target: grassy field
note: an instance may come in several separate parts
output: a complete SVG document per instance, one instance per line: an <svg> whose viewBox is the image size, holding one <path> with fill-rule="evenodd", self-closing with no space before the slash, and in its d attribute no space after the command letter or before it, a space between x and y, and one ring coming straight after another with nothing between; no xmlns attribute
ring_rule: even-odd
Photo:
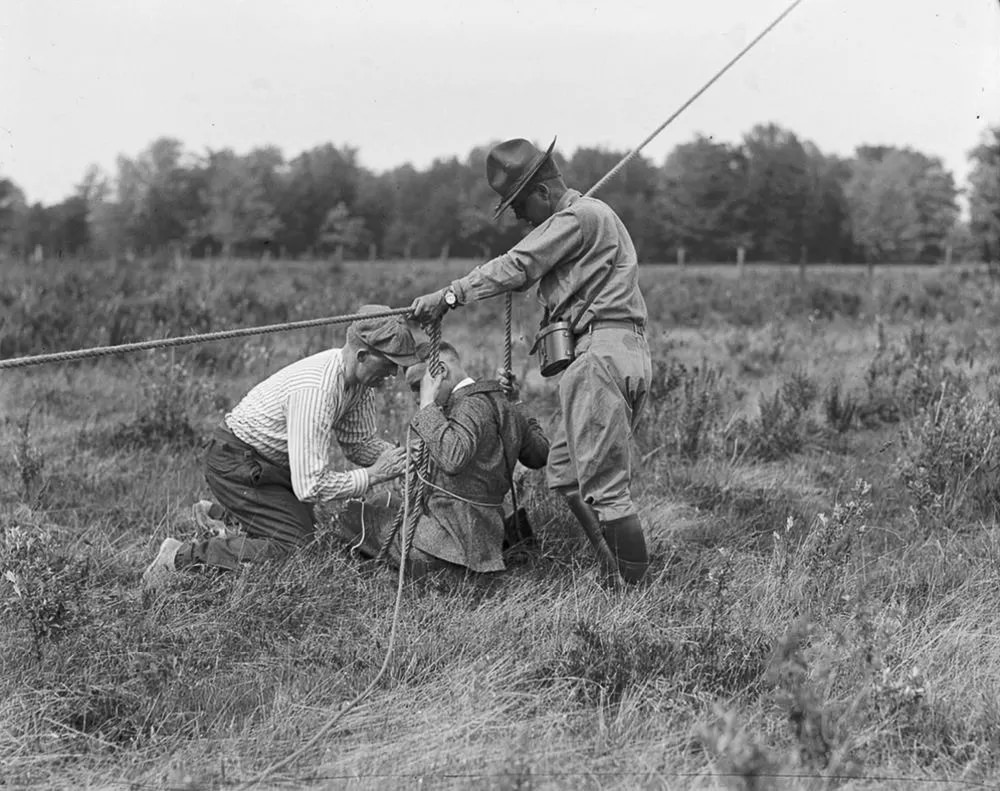
<svg viewBox="0 0 1000 791"><path fill-rule="evenodd" d="M635 493L654 556L648 584L618 595L599 586L592 554L537 472L520 480L540 546L496 579L414 584L405 590L396 649L379 687L315 747L260 785L269 788L700 789L967 788L1000 786L1000 533L996 525L1000 498L1000 286L985 269L895 269L813 268L803 282L794 268L749 267L740 280L732 267L642 268L656 375L651 402L635 441ZM238 575L182 575L159 596L143 595L138 576L165 536L194 536L189 506L208 493L200 471L200 440L249 387L287 362L342 340L343 326L0 373L0 788L232 788L303 745L375 676L386 654L396 584L389 570L349 558L333 540L328 508L317 544L283 566L248 568ZM0 282L0 357L353 312L366 301L398 307L466 270L470 262L343 264L268 262L147 263L130 265L52 263L30 269L6 264ZM502 360L502 300L491 300L447 316L443 335L465 350L475 375L488 375ZM526 356L540 313L532 295L515 298L515 368L525 382L524 399L545 422L554 414L555 388ZM400 382L379 395L384 435L401 440L414 403Z"/></svg>

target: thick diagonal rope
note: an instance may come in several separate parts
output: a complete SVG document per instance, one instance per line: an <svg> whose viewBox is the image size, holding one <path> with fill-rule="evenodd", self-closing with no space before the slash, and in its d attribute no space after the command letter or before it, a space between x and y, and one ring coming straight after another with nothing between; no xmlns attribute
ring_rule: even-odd
<svg viewBox="0 0 1000 791"><path fill-rule="evenodd" d="M343 323L350 323L358 320L408 314L412 312L410 308L398 308L379 312L345 314L335 316L244 328L239 328L171 338L156 339L109 346L101 346L76 350L4 359L0 361L0 369L24 367L53 362L59 362L106 356L124 353L201 343L232 338L280 332Z"/></svg>
<svg viewBox="0 0 1000 791"><path fill-rule="evenodd" d="M629 152L585 193L583 197L590 197L615 176L650 142L656 137L686 109L703 94L765 36L804 0L795 0L790 5L700 88L639 144ZM505 308L504 369L509 376L511 369L511 353L512 347L511 326L512 294L507 291Z"/></svg>
<svg viewBox="0 0 1000 791"><path fill-rule="evenodd" d="M704 93L763 38L783 20L803 0L795 0L788 7L719 70L699 89L638 145L630 151L609 171L585 193L584 197L591 196L616 175L650 142L657 136L685 110ZM509 290L506 295L505 313L504 360L505 371L509 379L511 371L512 334L511 329L512 296ZM591 535L587 527L583 525L602 563L610 568L616 567L611 551L601 535Z"/></svg>
<svg viewBox="0 0 1000 791"><path fill-rule="evenodd" d="M795 0L792 4L788 7L751 41L721 69L636 147L629 152L604 176L585 193L585 197L591 196L618 173L650 142L657 136L685 110L695 101L765 36L785 18L795 8L804 0Z"/></svg>

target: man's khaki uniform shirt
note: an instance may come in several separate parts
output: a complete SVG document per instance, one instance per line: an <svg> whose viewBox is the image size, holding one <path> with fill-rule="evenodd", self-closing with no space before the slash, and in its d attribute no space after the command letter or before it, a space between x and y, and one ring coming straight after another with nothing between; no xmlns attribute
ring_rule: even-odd
<svg viewBox="0 0 1000 791"><path fill-rule="evenodd" d="M460 303L487 298L510 290L523 291L538 283L539 298L550 312L550 320L576 321L576 333L584 332L592 320L630 320L644 326L647 316L646 305L638 287L638 269L635 248L620 218L601 200L581 196L577 190L567 190L560 200L553 215L529 233L508 252L485 263L451 284ZM594 301L582 316L583 307L592 296Z"/></svg>

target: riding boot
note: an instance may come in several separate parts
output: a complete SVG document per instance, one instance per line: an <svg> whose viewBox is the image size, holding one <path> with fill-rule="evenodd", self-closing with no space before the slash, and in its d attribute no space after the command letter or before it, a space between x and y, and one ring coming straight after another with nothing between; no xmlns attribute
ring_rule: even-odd
<svg viewBox="0 0 1000 791"><path fill-rule="evenodd" d="M649 557L640 521L637 515L633 514L621 518L607 521L603 527L603 535L617 562L620 573L625 582L631 584L639 582L645 574L649 564Z"/></svg>
<svg viewBox="0 0 1000 791"><path fill-rule="evenodd" d="M567 503L595 550L602 570L610 582L617 582L619 578L619 568L616 559L612 554L611 548L605 540L599 516L592 506L586 502L578 492L563 493Z"/></svg>

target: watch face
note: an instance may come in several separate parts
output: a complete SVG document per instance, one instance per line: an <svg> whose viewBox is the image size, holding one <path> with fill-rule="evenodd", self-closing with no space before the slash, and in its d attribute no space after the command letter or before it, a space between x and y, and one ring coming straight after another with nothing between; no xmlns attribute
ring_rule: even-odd
<svg viewBox="0 0 1000 791"><path fill-rule="evenodd" d="M453 307L457 304L457 296L454 291L449 290L445 292L444 299L447 305Z"/></svg>

